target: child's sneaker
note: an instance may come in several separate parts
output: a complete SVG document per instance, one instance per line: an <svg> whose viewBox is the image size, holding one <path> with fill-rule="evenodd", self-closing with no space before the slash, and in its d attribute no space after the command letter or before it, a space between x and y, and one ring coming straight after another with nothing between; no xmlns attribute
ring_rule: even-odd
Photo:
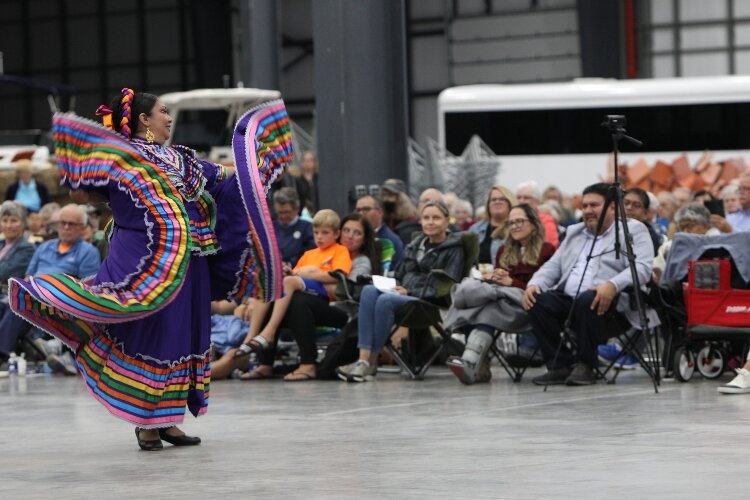
<svg viewBox="0 0 750 500"><path fill-rule="evenodd" d="M608 365L609 364L620 356L622 348L618 342L612 341L597 347L597 351L599 360L602 364Z"/></svg>
<svg viewBox="0 0 750 500"><path fill-rule="evenodd" d="M637 366L638 362L636 358L629 354L627 355L621 355L615 363L614 367L618 369L625 370L634 370Z"/></svg>

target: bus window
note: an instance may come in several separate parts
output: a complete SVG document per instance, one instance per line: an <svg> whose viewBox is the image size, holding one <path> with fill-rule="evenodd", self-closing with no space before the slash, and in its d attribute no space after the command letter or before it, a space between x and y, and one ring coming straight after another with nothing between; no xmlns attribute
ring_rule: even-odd
<svg viewBox="0 0 750 500"><path fill-rule="evenodd" d="M533 110L448 112L444 115L446 149L459 155L473 135L479 135L497 155L541 155L607 153L613 148L607 132L599 126L606 114L622 114L627 116L629 132L645 142L639 152L711 150L750 150L750 102L622 107ZM623 150L628 151L628 146L623 143Z"/></svg>

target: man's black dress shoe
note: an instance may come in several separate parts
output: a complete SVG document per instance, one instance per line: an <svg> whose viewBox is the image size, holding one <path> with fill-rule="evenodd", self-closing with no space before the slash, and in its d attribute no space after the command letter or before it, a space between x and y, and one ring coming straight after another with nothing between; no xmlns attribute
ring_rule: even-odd
<svg viewBox="0 0 750 500"><path fill-rule="evenodd" d="M574 368L572 372L566 381L566 385L571 386L591 385L596 383L596 378L592 368L583 363L578 363Z"/></svg>
<svg viewBox="0 0 750 500"><path fill-rule="evenodd" d="M152 440L142 440L139 435L141 428L135 427L135 433L140 449L146 451L155 451L163 449L163 445L160 439Z"/></svg>
<svg viewBox="0 0 750 500"><path fill-rule="evenodd" d="M159 435L161 439L175 446L186 446L197 445L201 443L201 439L198 437L194 437L185 435L179 436L172 436L167 433L167 428L159 428Z"/></svg>
<svg viewBox="0 0 750 500"><path fill-rule="evenodd" d="M549 370L545 373L532 379L532 383L539 386L556 385L563 385L571 374L571 369L566 367L562 368L557 368Z"/></svg>

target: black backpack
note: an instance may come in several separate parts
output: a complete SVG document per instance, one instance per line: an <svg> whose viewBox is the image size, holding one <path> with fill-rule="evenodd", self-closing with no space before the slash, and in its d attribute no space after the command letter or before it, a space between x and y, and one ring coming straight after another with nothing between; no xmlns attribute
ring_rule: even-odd
<svg viewBox="0 0 750 500"><path fill-rule="evenodd" d="M324 358L319 364L317 368L317 379L328 380L337 379L336 368L355 362L358 359L359 351L357 347L358 341L358 321L355 319L345 325L340 334L335 337L327 346Z"/></svg>

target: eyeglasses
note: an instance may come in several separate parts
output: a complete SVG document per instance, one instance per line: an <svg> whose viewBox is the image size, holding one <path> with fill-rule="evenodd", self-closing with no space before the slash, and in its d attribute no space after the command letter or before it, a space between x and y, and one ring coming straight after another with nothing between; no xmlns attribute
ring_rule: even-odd
<svg viewBox="0 0 750 500"><path fill-rule="evenodd" d="M69 221L65 221L61 220L57 222L58 225L64 227L79 227L83 226L83 223L79 222Z"/></svg>
<svg viewBox="0 0 750 500"><path fill-rule="evenodd" d="M362 207L358 207L356 208L356 212L361 213L363 212L366 213L376 209L375 208L375 207L368 206L364 206Z"/></svg>
<svg viewBox="0 0 750 500"><path fill-rule="evenodd" d="M505 202L506 203L510 204L510 202L507 198L503 197L492 197L494 198L490 198L490 203L493 204L497 204Z"/></svg>
<svg viewBox="0 0 750 500"><path fill-rule="evenodd" d="M521 226L525 224L525 223L529 221L529 219L522 218L524 219L516 219L510 220L508 221L508 225L512 227L515 226Z"/></svg>

